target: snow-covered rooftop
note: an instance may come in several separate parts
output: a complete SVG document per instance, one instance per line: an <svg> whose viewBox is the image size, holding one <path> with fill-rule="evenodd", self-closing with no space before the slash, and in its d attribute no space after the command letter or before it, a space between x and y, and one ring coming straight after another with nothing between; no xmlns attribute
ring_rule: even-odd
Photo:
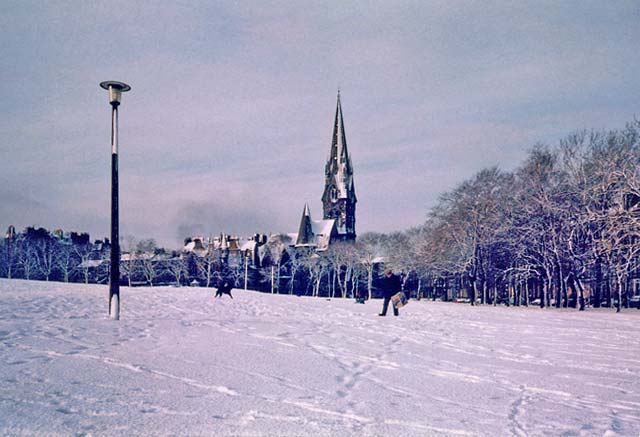
<svg viewBox="0 0 640 437"><path fill-rule="evenodd" d="M254 240L248 240L241 244L240 249L242 251L254 251L257 244L258 243Z"/></svg>
<svg viewBox="0 0 640 437"><path fill-rule="evenodd" d="M98 267L103 264L105 264L109 262L108 260L86 260L82 262L81 262L78 267L81 268L93 268Z"/></svg>

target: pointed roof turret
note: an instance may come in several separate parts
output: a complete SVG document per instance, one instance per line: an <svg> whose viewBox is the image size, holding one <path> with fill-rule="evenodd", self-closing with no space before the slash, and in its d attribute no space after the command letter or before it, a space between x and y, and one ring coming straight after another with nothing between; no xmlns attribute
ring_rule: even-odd
<svg viewBox="0 0 640 437"><path fill-rule="evenodd" d="M305 204L300 224L297 238L296 242L296 246L303 245L309 245L314 243L314 236L309 206L307 202Z"/></svg>

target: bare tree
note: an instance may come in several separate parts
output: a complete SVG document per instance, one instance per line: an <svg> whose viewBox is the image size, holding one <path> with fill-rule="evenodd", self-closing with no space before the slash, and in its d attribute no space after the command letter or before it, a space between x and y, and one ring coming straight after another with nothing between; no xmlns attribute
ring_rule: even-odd
<svg viewBox="0 0 640 437"><path fill-rule="evenodd" d="M165 261L165 267L167 271L175 280L176 285L180 286L184 277L188 274L184 259L178 256L177 256Z"/></svg>
<svg viewBox="0 0 640 437"><path fill-rule="evenodd" d="M327 272L329 265L327 258L323 255L311 250L302 250L301 264L306 269L309 274L309 280L308 284L312 286L312 296L319 297L320 293L320 287L323 275Z"/></svg>
<svg viewBox="0 0 640 437"><path fill-rule="evenodd" d="M335 298L336 287L339 289L341 297L346 298L347 296L347 292L348 276L350 275L348 259L349 251L353 248L354 244L351 242L338 242L331 245L323 254L326 261L329 277L329 293L332 298Z"/></svg>
<svg viewBox="0 0 640 437"><path fill-rule="evenodd" d="M131 287L135 276L139 269L137 239L131 235L127 235L124 239L124 253L122 253L120 263L120 273L127 278L128 286Z"/></svg>
<svg viewBox="0 0 640 437"><path fill-rule="evenodd" d="M38 269L44 277L48 282L55 266L55 260L57 248L57 240L49 236L42 238L38 238L33 242Z"/></svg>
<svg viewBox="0 0 640 437"><path fill-rule="evenodd" d="M374 270L376 265L384 261L383 257L385 248L385 234L370 232L360 236L358 240L357 246L360 262L366 272L367 284L367 299L371 299L372 295L373 276Z"/></svg>
<svg viewBox="0 0 640 437"><path fill-rule="evenodd" d="M194 253L192 255L195 262L197 271L199 276L204 279L206 287L210 287L216 271L220 269L221 264L219 251L215 249L211 243L211 239L206 251L201 255Z"/></svg>
<svg viewBox="0 0 640 437"><path fill-rule="evenodd" d="M154 258L157 245L154 239L146 239L137 243L136 250L136 256L139 261L140 269L147 283L151 286L153 286L155 280L159 273L157 267L158 260Z"/></svg>
<svg viewBox="0 0 640 437"><path fill-rule="evenodd" d="M16 251L17 264L22 271L25 279L30 280L38 268L38 260L36 250L31 241L23 237L18 240Z"/></svg>
<svg viewBox="0 0 640 437"><path fill-rule="evenodd" d="M309 252L313 249L305 248L298 248L291 246L286 249L289 258L288 265L289 270L290 274L290 283L289 294L294 294L295 282L296 274L300 269L304 267L305 260L309 257Z"/></svg>
<svg viewBox="0 0 640 437"><path fill-rule="evenodd" d="M473 288L471 303L475 303L475 296L481 293L481 302L486 303L489 299L489 289L492 285L494 304L496 300L496 291L493 258L496 249L504 243L505 230L503 226L502 208L513 181L513 176L494 167L480 171L470 180L462 183L452 191L441 196L437 205L429 215L440 236L441 244L435 248L448 261L446 269L465 272Z"/></svg>
<svg viewBox="0 0 640 437"><path fill-rule="evenodd" d="M75 270L79 263L74 251L73 244L69 241L60 241L57 246L56 255L54 259L55 266L62 274L63 282L69 282L70 276Z"/></svg>
<svg viewBox="0 0 640 437"><path fill-rule="evenodd" d="M275 288L271 291L279 293L280 287L280 276L282 268L282 264L285 254L289 254L288 249L291 242L291 237L286 234L277 234L270 237L265 246L265 250L267 250L271 260L275 265L275 281L271 281L275 284Z"/></svg>
<svg viewBox="0 0 640 437"><path fill-rule="evenodd" d="M83 266L82 269L85 284L89 284L89 269L88 262L90 259L92 248L91 244L77 244L73 246L73 250L75 254L80 260L79 266Z"/></svg>
<svg viewBox="0 0 640 437"><path fill-rule="evenodd" d="M241 281L244 276L244 267L243 263L239 262L235 262L227 265L226 272L227 270L227 275L231 277L234 287L241 283Z"/></svg>

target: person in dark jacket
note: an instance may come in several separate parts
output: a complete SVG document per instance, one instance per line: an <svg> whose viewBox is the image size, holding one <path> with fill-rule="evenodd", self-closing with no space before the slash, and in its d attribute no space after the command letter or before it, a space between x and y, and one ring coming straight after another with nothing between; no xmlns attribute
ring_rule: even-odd
<svg viewBox="0 0 640 437"><path fill-rule="evenodd" d="M231 296L231 291L233 287L230 281L226 280L224 280L219 284L215 297L222 297L223 294L227 294L233 299L232 294Z"/></svg>
<svg viewBox="0 0 640 437"><path fill-rule="evenodd" d="M377 315L381 316L386 316L387 310L392 296L401 291L401 282L399 277L393 273L391 269L385 269L385 277L383 280L383 293L384 301L383 305L382 312ZM394 306L393 308L394 316L398 316L399 314L398 309Z"/></svg>

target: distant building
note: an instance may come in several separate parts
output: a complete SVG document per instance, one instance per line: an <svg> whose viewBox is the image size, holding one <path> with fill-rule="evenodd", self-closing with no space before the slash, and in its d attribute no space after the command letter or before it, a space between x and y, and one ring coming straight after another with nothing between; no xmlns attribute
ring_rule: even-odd
<svg viewBox="0 0 640 437"><path fill-rule="evenodd" d="M352 241L356 239L355 217L357 198L356 198L352 163L348 151L340 98L340 94L338 91L337 103L330 155L325 167L325 185L322 197L324 220L332 219L336 221L337 239L343 241Z"/></svg>
<svg viewBox="0 0 640 437"><path fill-rule="evenodd" d="M318 251L324 251L333 243L339 241L356 241L355 217L357 198L356 199L352 162L348 151L341 104L340 92L338 92L336 109L330 154L325 166L325 181L323 194L321 199L323 204L323 220L312 220L309 205L305 204L297 233L290 233L287 245L297 247L311 247ZM183 249L183 254L193 254L201 257L215 250L223 262L228 265L233 265L244 260L247 255L256 267L264 255L259 248L267 243L266 236L257 235L243 243L236 235L221 234L214 238L205 239L201 237L188 238Z"/></svg>
<svg viewBox="0 0 640 437"><path fill-rule="evenodd" d="M293 240L296 247L313 247L320 251L326 250L334 241L356 241L355 217L357 198L356 198L352 163L348 151L339 91L338 93L332 140L329 157L325 167L325 184L323 194L321 199L323 204L323 220L312 220L308 205L305 204L298 232Z"/></svg>
<svg viewBox="0 0 640 437"><path fill-rule="evenodd" d="M305 204L298 232L295 239L295 247L311 247L318 251L323 251L327 249L332 240L336 240L338 236L335 219L316 220L312 220L310 210L307 204Z"/></svg>
<svg viewBox="0 0 640 437"><path fill-rule="evenodd" d="M218 236L206 238L200 236L196 236L188 239L183 247L182 252L183 256L190 254L200 257L215 255L217 259L227 265L241 265L248 256L250 266L259 267L260 263L259 248L267 242L267 235L257 234L243 241L236 235L232 235L221 233Z"/></svg>

